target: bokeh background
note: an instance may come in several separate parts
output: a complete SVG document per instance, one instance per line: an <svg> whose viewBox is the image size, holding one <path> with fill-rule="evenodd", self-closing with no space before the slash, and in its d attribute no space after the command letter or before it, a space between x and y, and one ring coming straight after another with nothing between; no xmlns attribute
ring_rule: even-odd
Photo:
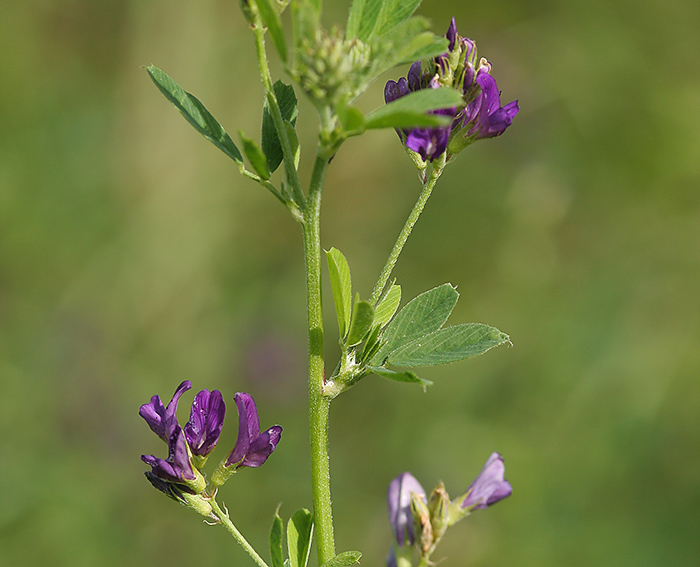
<svg viewBox="0 0 700 567"><path fill-rule="evenodd" d="M696 566L700 555L700 297L700 4L691 0L539 0L498 0L486 3L425 0L420 10L442 34L453 16L492 64L505 102L519 98L522 111L504 137L473 145L448 168L394 272L407 298L449 280L462 294L451 322L484 321L510 333L514 345L466 362L421 372L436 384L427 392L371 377L333 403L331 451L338 549L362 549L364 565L382 565L391 538L385 508L385 487L396 474L410 469L428 489L442 479L453 496L463 492L493 449L504 454L514 496L452 528L435 557L449 566ZM168 399L181 380L224 392L231 412L218 450L224 453L236 440L233 392L250 391L258 402L263 426L284 425L282 443L264 468L240 472L221 492L236 523L266 557L270 516L281 500L283 516L311 503L306 428L304 281L299 227L267 192L239 176L234 164L192 130L151 84L142 66L154 62L202 100L230 132L257 133L262 95L249 34L233 0L38 0L1 3L0 27L0 565L35 566L253 565L223 529L212 527L150 488L139 455L164 450L136 413L155 392ZM394 133L383 130L347 142L330 167L324 199L323 244L340 248L351 262L355 289L367 296L391 245L420 188L417 178ZM303 101L299 120L307 180L316 123L313 109ZM326 24L343 23L349 3L326 1ZM329 366L337 359L331 303L327 304ZM366 111L382 104L382 81L359 101Z"/></svg>

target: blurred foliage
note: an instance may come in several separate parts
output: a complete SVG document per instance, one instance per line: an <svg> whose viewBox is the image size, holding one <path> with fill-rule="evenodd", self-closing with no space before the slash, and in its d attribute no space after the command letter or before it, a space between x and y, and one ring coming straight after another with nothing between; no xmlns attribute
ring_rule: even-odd
<svg viewBox="0 0 700 567"><path fill-rule="evenodd" d="M427 392L371 377L333 403L331 452L338 549L362 549L364 565L382 565L390 538L384 494L391 477L408 469L428 488L443 479L452 495L461 494L493 449L504 453L513 497L453 528L439 551L449 566L695 566L700 555L700 349L700 192L700 4L691 0L586 2L503 0L481 4L424 0L421 11L442 34L452 16L491 61L505 101L519 98L522 111L504 137L472 146L446 171L395 271L406 299L448 280L462 293L451 322L485 321L511 334L514 344L477 359L423 373L436 384ZM234 520L264 554L274 507L283 500L282 515L310 503L305 401L305 317L300 229L277 203L188 127L152 85L142 66L154 62L202 100L230 131L258 132L262 97L250 36L235 2L220 0L41 0L0 5L0 564L29 566L251 564L224 530L210 527L151 488L138 455L164 449L137 415L138 406L155 393L168 398L182 379L192 379L194 389L220 388L233 412L233 392L246 389L256 397L263 425L283 424L283 442L264 468L240 472L221 492ZM329 169L324 205L323 246L341 248L353 267L354 286L366 296L420 187L393 131L348 141ZM315 129L311 105L302 101L299 124L308 164ZM337 358L329 286L326 291L329 365ZM376 83L360 101L366 111L381 104L383 84ZM327 1L327 23L344 22L347 4ZM237 428L230 412L219 452L234 444Z"/></svg>

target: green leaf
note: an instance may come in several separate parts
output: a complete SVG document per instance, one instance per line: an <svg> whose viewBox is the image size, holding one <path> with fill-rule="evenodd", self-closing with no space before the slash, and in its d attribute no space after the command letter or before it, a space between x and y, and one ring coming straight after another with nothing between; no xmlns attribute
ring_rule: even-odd
<svg viewBox="0 0 700 567"><path fill-rule="evenodd" d="M283 158L283 154L281 144L274 122L267 98L266 97L263 109L261 136L261 143L262 149L267 157L269 169L271 173L275 171L281 163ZM297 99L293 87L278 80L273 86L274 95L277 100L283 119L293 125L295 125L298 114Z"/></svg>
<svg viewBox="0 0 700 567"><path fill-rule="evenodd" d="M385 0L377 23L374 32L377 35L383 35L391 31L400 24L409 19L421 2L421 0Z"/></svg>
<svg viewBox="0 0 700 567"><path fill-rule="evenodd" d="M359 562L360 558L362 557L362 553L357 551L347 551L337 555L333 558L323 563L321 567L349 567Z"/></svg>
<svg viewBox="0 0 700 567"><path fill-rule="evenodd" d="M300 146L296 131L294 125L289 122L285 119L284 123L291 149L293 157L294 163L294 168L298 169L299 164L300 160Z"/></svg>
<svg viewBox="0 0 700 567"><path fill-rule="evenodd" d="M368 334L371 331L375 313L375 309L368 301L360 300L358 293L355 302L347 338L345 343L349 347L354 346L360 343Z"/></svg>
<svg viewBox="0 0 700 567"><path fill-rule="evenodd" d="M357 135L362 133L365 131L364 116L362 112L355 107L342 105L338 109L338 115L341 125L347 134L352 135Z"/></svg>
<svg viewBox="0 0 700 567"><path fill-rule="evenodd" d="M376 324L376 310L375 313L375 321L372 330L368 336L362 350L360 361L364 362L371 359L378 350L382 343L379 337L380 329L380 325Z"/></svg>
<svg viewBox="0 0 700 567"><path fill-rule="evenodd" d="M238 164L243 165L242 155L225 130L197 98L183 90L174 80L157 67L150 65L147 69L148 74L162 93L183 115L188 122L199 132Z"/></svg>
<svg viewBox="0 0 700 567"><path fill-rule="evenodd" d="M256 0L262 21L267 28L283 63L287 61L287 52L286 43L282 29L282 23L278 12L276 8L272 6L270 0Z"/></svg>
<svg viewBox="0 0 700 567"><path fill-rule="evenodd" d="M350 322L352 304L351 277L350 269L347 261L343 254L335 248L331 248L331 250L326 252L327 259L332 289L338 322L340 337L344 338L347 334Z"/></svg>
<svg viewBox="0 0 700 567"><path fill-rule="evenodd" d="M253 168L260 177L266 180L270 178L270 173L266 156L254 140L248 137L241 131L239 131L239 137L240 137L244 153L250 162Z"/></svg>
<svg viewBox="0 0 700 567"><path fill-rule="evenodd" d="M449 44L448 40L444 37L436 35L430 31L426 31L428 24L423 18L412 18L395 29L389 36L397 47L392 51L393 59L388 59L394 65L428 59L446 52Z"/></svg>
<svg viewBox="0 0 700 567"><path fill-rule="evenodd" d="M367 370L379 376L399 382L412 383L418 384L423 387L424 390L433 384L433 381L422 379L412 372L408 371L396 371L388 369L384 367L367 367Z"/></svg>
<svg viewBox="0 0 700 567"><path fill-rule="evenodd" d="M367 129L392 127L396 128L431 127L448 126L453 120L449 116L429 114L428 111L459 106L463 103L462 97L456 90L449 88L441 88L439 89L424 89L411 93L373 111L365 117L365 125Z"/></svg>
<svg viewBox="0 0 700 567"><path fill-rule="evenodd" d="M386 295L376 307L375 318L375 325L382 327L390 321L396 312L400 303L401 297L401 285L393 284Z"/></svg>
<svg viewBox="0 0 700 567"><path fill-rule="evenodd" d="M312 41L320 25L321 5L321 0L298 0L291 3L293 31L294 31L294 42L295 46L299 46L305 38Z"/></svg>
<svg viewBox="0 0 700 567"><path fill-rule="evenodd" d="M283 540L283 522L279 514L279 505L273 518L273 522L270 533L270 550L272 567L284 567Z"/></svg>
<svg viewBox="0 0 700 567"><path fill-rule="evenodd" d="M299 509L291 517L287 525L287 540L289 559L291 567L306 567L312 541L313 531L313 515L307 509Z"/></svg>
<svg viewBox="0 0 700 567"><path fill-rule="evenodd" d="M446 321L458 300L459 294L451 284L444 284L419 295L408 303L396 316L387 327L383 335L385 345L371 361L377 366L382 366L387 355L398 348L441 328Z"/></svg>
<svg viewBox="0 0 700 567"><path fill-rule="evenodd" d="M389 364L408 367L431 366L449 363L473 357L482 354L492 348L509 342L509 336L497 329L483 324L471 323L448 327L421 337L390 353L387 360Z"/></svg>
<svg viewBox="0 0 700 567"><path fill-rule="evenodd" d="M350 12L347 25L346 38L351 39L356 38L364 42L370 38L375 28L376 23L379 17L384 0L354 0Z"/></svg>
<svg viewBox="0 0 700 567"><path fill-rule="evenodd" d="M448 45L448 40L429 31L429 23L425 18L413 17L393 29L391 34L372 38L371 43L373 58L372 76L376 77L398 65L406 63L411 63L417 60L430 59L447 51Z"/></svg>

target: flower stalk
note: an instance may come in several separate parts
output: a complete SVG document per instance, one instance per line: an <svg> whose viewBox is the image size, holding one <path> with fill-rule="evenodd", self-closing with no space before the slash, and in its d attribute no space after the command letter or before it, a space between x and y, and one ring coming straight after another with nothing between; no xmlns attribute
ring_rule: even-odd
<svg viewBox="0 0 700 567"><path fill-rule="evenodd" d="M445 162L445 154L441 158L435 162L429 176L424 183L419 197L400 232L394 245L375 285L372 291L369 301L372 305L376 305L388 281L402 251L408 238L425 207L439 178L444 170Z"/></svg>
<svg viewBox="0 0 700 567"><path fill-rule="evenodd" d="M268 565L255 550L236 527L230 519L228 512L222 509L215 498L211 497L210 503L215 514L221 523L231 534L241 546L246 551L259 567L269 567Z"/></svg>

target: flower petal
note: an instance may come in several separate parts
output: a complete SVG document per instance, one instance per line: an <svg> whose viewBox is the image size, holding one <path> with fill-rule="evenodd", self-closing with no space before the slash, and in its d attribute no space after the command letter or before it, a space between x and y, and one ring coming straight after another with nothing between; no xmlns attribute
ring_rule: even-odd
<svg viewBox="0 0 700 567"><path fill-rule="evenodd" d="M469 487L466 497L462 503L461 508L478 509L484 509L509 496L512 492L512 488L508 481L504 479L505 468L503 459L499 453L494 452L487 461L479 474Z"/></svg>
<svg viewBox="0 0 700 567"><path fill-rule="evenodd" d="M408 73L407 78L408 87L410 91L414 92L421 89L421 62L416 60L411 66Z"/></svg>
<svg viewBox="0 0 700 567"><path fill-rule="evenodd" d="M213 450L219 438L223 424L225 412L225 406L221 393L217 390L210 392L206 389L201 391L196 395L191 408L190 419L184 427L185 436L192 453L199 456L206 456Z"/></svg>
<svg viewBox="0 0 700 567"><path fill-rule="evenodd" d="M396 542L402 547L405 542L412 546L415 540L413 526L413 517L411 511L411 494L416 494L426 500L425 491L417 480L409 472L404 472L392 480L389 486L387 496L387 501L389 512L389 519Z"/></svg>
<svg viewBox="0 0 700 567"><path fill-rule="evenodd" d="M233 450L226 461L226 466L230 466L243 460L250 450L250 445L258 436L260 432L259 419L256 405L252 397L248 394L244 392L237 392L234 397L239 417L239 427L237 440Z"/></svg>
<svg viewBox="0 0 700 567"><path fill-rule="evenodd" d="M191 388L191 381L185 380L179 385L167 407L164 408L160 397L156 395L152 397L149 403L140 406L139 413L147 423L153 432L167 443L177 425L177 418L176 413L179 400L182 394Z"/></svg>
<svg viewBox="0 0 700 567"><path fill-rule="evenodd" d="M248 453L237 468L245 466L253 468L260 467L275 449L281 437L282 426L276 425L261 433L251 444Z"/></svg>

